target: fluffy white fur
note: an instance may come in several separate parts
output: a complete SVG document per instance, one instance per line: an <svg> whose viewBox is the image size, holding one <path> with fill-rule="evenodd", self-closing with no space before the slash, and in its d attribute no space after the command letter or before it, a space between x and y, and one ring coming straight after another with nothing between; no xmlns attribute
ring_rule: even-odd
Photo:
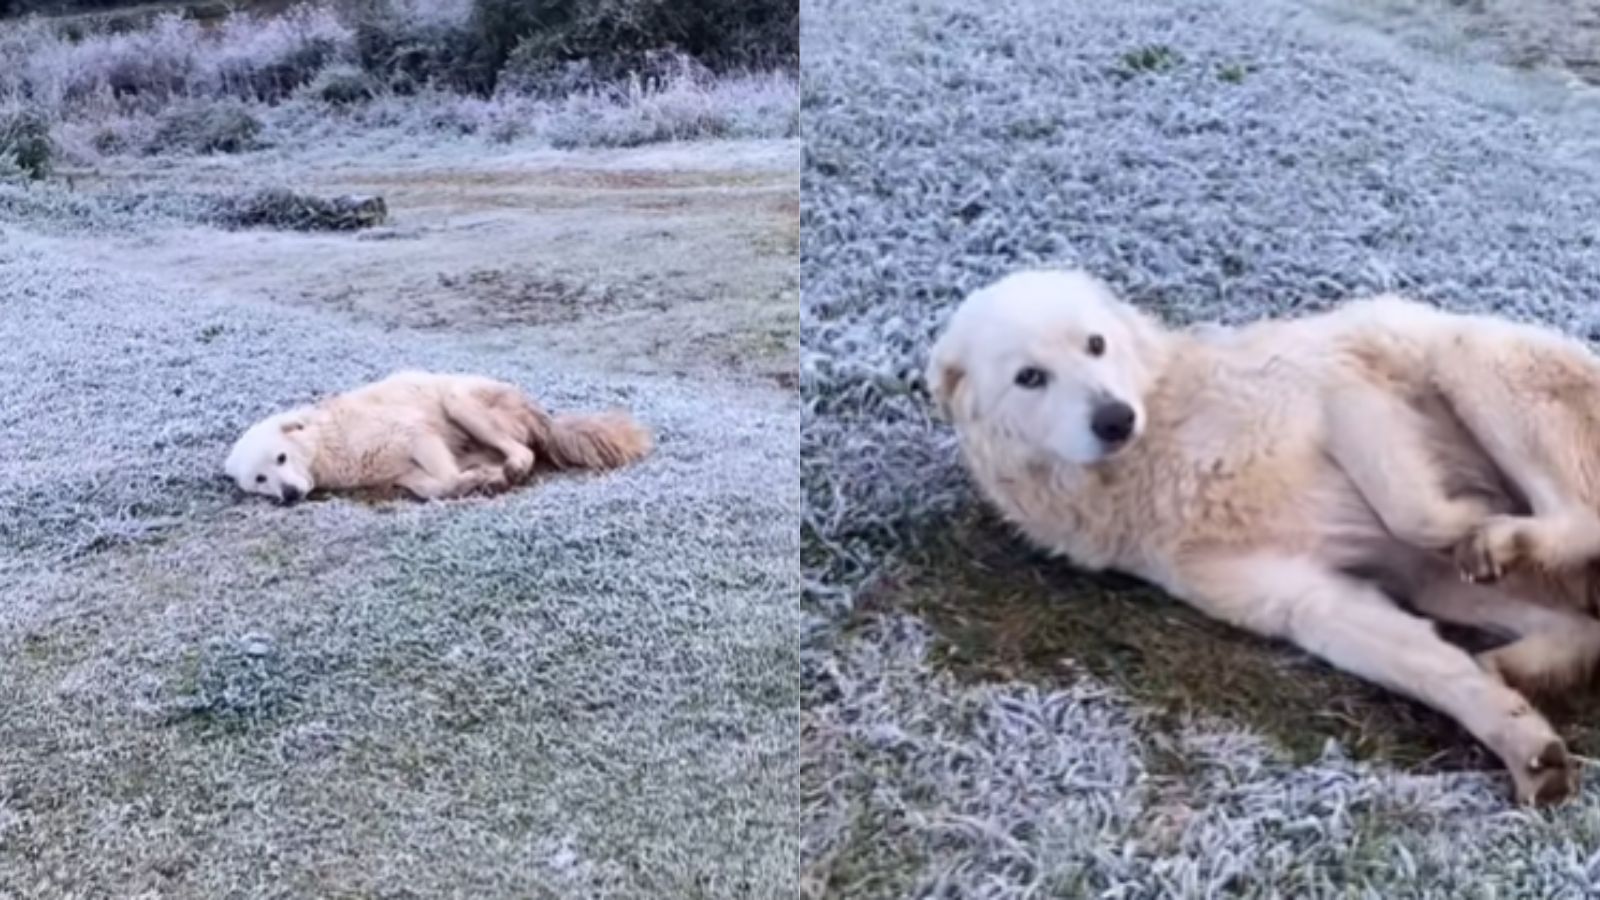
<svg viewBox="0 0 1600 900"><path fill-rule="evenodd" d="M1351 303L1331 313L1237 328L1170 332L1081 271L1032 271L1011 275L965 299L933 349L928 376L931 391L959 434L964 458L984 494L1031 540L1089 569L1116 569L1145 578L1211 615L1265 636L1287 639L1337 666L1431 705L1456 719L1503 760L1523 802L1554 803L1574 791L1577 771L1560 739L1519 690L1572 684L1600 659L1600 623L1576 608L1589 594L1583 563L1600 555L1600 420L1600 363L1580 345L1547 330L1484 317L1459 316L1391 297ZM1432 622L1413 611L1502 633L1511 642L1476 658L1438 637ZM1095 429L1096 410L1107 403L1125 403L1136 415L1132 435L1109 443Z"/></svg>
<svg viewBox="0 0 1600 900"><path fill-rule="evenodd" d="M540 462L555 468L613 469L648 454L652 442L648 432L623 413L551 417L516 386L478 376L407 371L318 403L276 414L250 427L231 449L224 470L242 490L292 504L315 490L402 489L421 499L456 497L475 492L501 490L526 479Z"/></svg>

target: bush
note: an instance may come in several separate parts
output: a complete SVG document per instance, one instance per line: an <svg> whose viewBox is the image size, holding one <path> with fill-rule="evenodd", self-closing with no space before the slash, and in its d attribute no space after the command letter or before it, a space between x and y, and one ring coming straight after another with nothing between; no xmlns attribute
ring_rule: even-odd
<svg viewBox="0 0 1600 900"><path fill-rule="evenodd" d="M232 101L210 102L201 101L171 107L161 116L154 135L146 148L147 153L186 151L197 153L241 153L259 147L259 135L263 124L241 104Z"/></svg>
<svg viewBox="0 0 1600 900"><path fill-rule="evenodd" d="M277 102L313 81L327 66L350 58L354 35L329 9L317 7L295 7L277 17L263 18L239 14L225 19L214 49L206 55L207 67L219 93L251 100Z"/></svg>
<svg viewBox="0 0 1600 900"><path fill-rule="evenodd" d="M346 65L336 65L324 70L309 86L308 92L317 99L332 106L344 106L364 103L373 99L375 93L371 77L357 67Z"/></svg>
<svg viewBox="0 0 1600 900"><path fill-rule="evenodd" d="M544 54L544 42L538 39L525 39L517 45L500 73L500 88L550 99L559 99L575 95L636 87L646 92L663 91L674 85L707 85L715 79L715 74L701 62L683 53L663 50L653 50L617 55L605 59L553 60Z"/></svg>
<svg viewBox="0 0 1600 900"><path fill-rule="evenodd" d="M774 74L701 80L690 77L671 79L661 86L645 89L637 79L626 89L573 95L559 102L544 122L542 132L553 146L563 149L598 146L627 147L665 141L700 140L732 137L793 137L797 132L798 84L789 76Z"/></svg>
<svg viewBox="0 0 1600 900"><path fill-rule="evenodd" d="M95 132L91 139L91 145L95 152L103 156L112 156L128 152L132 148L124 132L114 128L106 127Z"/></svg>
<svg viewBox="0 0 1600 900"><path fill-rule="evenodd" d="M400 94L411 94L428 87L483 93L494 83L475 68L474 39L463 23L433 18L423 18L379 1L359 13L354 35L354 50L357 63L380 84Z"/></svg>
<svg viewBox="0 0 1600 900"><path fill-rule="evenodd" d="M683 53L719 71L745 67L794 66L798 61L798 4L791 0L475 0L468 25L476 40L471 65L491 89L509 65L514 77L536 81L561 70L563 64L587 59L604 81L646 66L653 51Z"/></svg>
<svg viewBox="0 0 1600 900"><path fill-rule="evenodd" d="M55 145L51 138L49 123L45 116L33 110L21 110L8 113L0 113L0 157L4 157L23 174L35 179L42 179L50 174L55 153Z"/></svg>
<svg viewBox="0 0 1600 900"><path fill-rule="evenodd" d="M213 217L219 224L234 228L265 227L304 231L354 231L383 224L388 219L385 200L376 196L349 196L323 198L279 188L263 190L241 198L231 198L219 201Z"/></svg>
<svg viewBox="0 0 1600 900"><path fill-rule="evenodd" d="M212 29L174 13L159 14L146 28L124 33L92 31L73 41L42 19L0 28L0 96L26 96L55 115L101 114L109 107L125 112L155 113L175 99L225 96L269 102L279 100L312 80L327 65L353 58L353 34L326 8L298 7L278 17L231 16Z"/></svg>

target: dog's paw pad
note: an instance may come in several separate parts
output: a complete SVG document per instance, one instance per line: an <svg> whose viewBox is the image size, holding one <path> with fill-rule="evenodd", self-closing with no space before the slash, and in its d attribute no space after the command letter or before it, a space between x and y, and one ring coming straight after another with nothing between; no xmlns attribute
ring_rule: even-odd
<svg viewBox="0 0 1600 900"><path fill-rule="evenodd" d="M1499 580L1514 562L1521 545L1514 525L1506 522L1492 522L1474 530L1454 548L1453 557L1463 581L1470 583L1487 583Z"/></svg>

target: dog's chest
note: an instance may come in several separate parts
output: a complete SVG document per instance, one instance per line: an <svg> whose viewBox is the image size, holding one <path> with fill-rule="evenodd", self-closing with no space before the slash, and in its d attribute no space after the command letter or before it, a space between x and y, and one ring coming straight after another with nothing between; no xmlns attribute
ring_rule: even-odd
<svg viewBox="0 0 1600 900"><path fill-rule="evenodd" d="M1208 541L1245 544L1267 534L1285 535L1300 530L1310 496L1323 494L1337 475L1324 452L1324 427L1319 400L1296 366L1269 361L1246 372L1228 372L1224 378L1190 380L1156 406L1146 437L1148 455L1139 485L1150 492L1144 513L1154 522L1181 523L1179 542Z"/></svg>

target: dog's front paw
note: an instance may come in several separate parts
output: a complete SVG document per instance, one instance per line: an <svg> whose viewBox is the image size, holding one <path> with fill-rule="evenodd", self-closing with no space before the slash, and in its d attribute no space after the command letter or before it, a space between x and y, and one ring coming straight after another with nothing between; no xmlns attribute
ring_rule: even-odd
<svg viewBox="0 0 1600 900"><path fill-rule="evenodd" d="M531 473L535 464L535 456L532 450L525 447L517 446L511 456L507 457L504 468L507 475L513 482L520 482L526 479Z"/></svg>
<svg viewBox="0 0 1600 900"><path fill-rule="evenodd" d="M1454 560L1464 580L1476 582L1497 581L1523 557L1525 542L1522 537L1522 520L1516 517L1494 515L1475 528L1454 548Z"/></svg>
<svg viewBox="0 0 1600 900"><path fill-rule="evenodd" d="M497 494L510 489L512 483L505 466L495 465L476 466L463 474L469 492L488 494Z"/></svg>

